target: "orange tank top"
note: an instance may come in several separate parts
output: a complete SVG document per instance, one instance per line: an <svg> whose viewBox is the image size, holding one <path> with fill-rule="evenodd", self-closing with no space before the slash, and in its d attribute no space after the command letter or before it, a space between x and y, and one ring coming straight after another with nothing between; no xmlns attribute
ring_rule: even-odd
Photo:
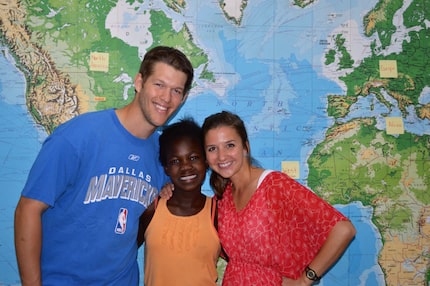
<svg viewBox="0 0 430 286"><path fill-rule="evenodd" d="M216 265L220 250L220 243L211 215L212 198L207 197L204 208L198 213L192 216L178 216L174 215L168 210L165 199L160 199L152 219L145 232L144 269L144 282L146 286L171 286L175 285L179 286L200 285L216 285L217 275Z"/></svg>

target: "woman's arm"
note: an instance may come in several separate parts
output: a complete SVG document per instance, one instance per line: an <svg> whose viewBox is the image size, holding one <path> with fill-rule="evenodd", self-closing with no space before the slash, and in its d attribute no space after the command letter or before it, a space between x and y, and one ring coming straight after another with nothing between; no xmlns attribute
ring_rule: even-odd
<svg viewBox="0 0 430 286"><path fill-rule="evenodd" d="M313 260L308 267L315 271L318 276L320 277L339 259L346 249L356 234L356 230L352 223L346 220L337 222L330 232L326 240L317 254ZM286 278L283 279L283 286L312 285L313 281L307 278L305 271L298 280L294 280Z"/></svg>

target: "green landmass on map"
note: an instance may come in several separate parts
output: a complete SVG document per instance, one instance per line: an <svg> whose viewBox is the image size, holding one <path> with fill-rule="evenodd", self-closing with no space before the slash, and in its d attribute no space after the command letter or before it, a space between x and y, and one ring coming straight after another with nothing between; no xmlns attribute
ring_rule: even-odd
<svg viewBox="0 0 430 286"><path fill-rule="evenodd" d="M180 49L189 56L192 63L194 67L198 67L208 62L208 57L202 49L198 48L194 42L191 34L188 28L185 24L180 31L176 31L172 29L172 20L166 16L164 12L151 10L151 26L149 29L153 36L154 46L162 45L166 45L176 47ZM211 78L213 81L213 76L211 77L207 76L207 78ZM206 70L205 73L212 74Z"/></svg>
<svg viewBox="0 0 430 286"><path fill-rule="evenodd" d="M10 12L6 15L14 15L13 11L19 10L20 19L15 19L17 25L4 25L10 23L4 20L1 25L6 42L10 43L11 49L25 73L29 84L26 95L28 108L35 120L50 133L60 124L83 112L124 106L134 98L134 88L126 88L127 83L117 79L126 73L132 81L139 68L141 60L138 56L138 49L111 35L110 31L105 26L106 15L115 7L116 2L108 1L95 1L85 2L74 0L66 2L54 0L40 2L14 2L10 4ZM173 27L172 20L163 12L150 10L151 20L149 29L153 38L153 44L149 49L156 45L169 45L181 49L190 59L194 68L203 67L200 78L214 82L214 74L208 70L208 57L203 50L196 45L186 24L177 32ZM90 70L90 56L93 52L109 54L109 68L107 72L94 71ZM130 6L136 2L129 0ZM21 45L12 45L19 41Z"/></svg>
<svg viewBox="0 0 430 286"><path fill-rule="evenodd" d="M347 86L347 96L366 96L371 93L375 95L379 101L385 105L391 112L393 105L389 101L385 99L382 90L385 90L397 103L396 105L405 117L409 114L408 107L413 106L417 112L417 116L422 119L426 118L430 120L429 108L421 105L418 101L418 97L430 81L430 74L427 67L430 65L430 58L427 56L430 52L430 43L428 30L422 29L419 31L413 31L409 32L410 41L403 41L402 46L402 50L397 54L391 54L386 56L377 54L373 50L372 56L364 59L361 64L350 73L340 78ZM379 60L393 60L397 62L398 78L380 78Z"/></svg>
<svg viewBox="0 0 430 286"><path fill-rule="evenodd" d="M354 62L351 58L351 56L347 50L344 44L345 44L345 38L341 35L343 34L337 34L335 40L335 49L332 49L328 50L325 56L326 60L325 61L326 66L335 62L336 56L338 54L340 54L339 58L339 62L338 69L343 69L352 68L352 66Z"/></svg>
<svg viewBox="0 0 430 286"><path fill-rule="evenodd" d="M380 0L376 5L364 18L364 26L368 28L365 29L365 35L369 37L376 32L381 42L381 49L385 48L391 44L391 36L396 32L396 27L393 22L394 15L398 9L400 9L403 4L403 0Z"/></svg>
<svg viewBox="0 0 430 286"><path fill-rule="evenodd" d="M424 187L430 184L428 173L430 169L430 135L419 136L406 132L397 136L387 135L385 131L378 130L375 126L376 122L371 118L364 118L350 121L346 123L337 125L329 129L326 134L326 140L314 149L308 161L310 168L308 179L308 184L311 188L333 204L345 204L355 201L360 201L367 206L373 206L378 199L385 198L396 202L404 192L403 188L407 187L416 199L417 204L430 205L430 193L426 192ZM407 169L418 177L409 185L405 184L404 180ZM385 223L378 223L376 218L377 225L388 225ZM389 224L389 230L394 228Z"/></svg>
<svg viewBox="0 0 430 286"><path fill-rule="evenodd" d="M169 8L178 13L182 12L181 11L182 8L183 10L186 6L186 1L184 0L163 0Z"/></svg>
<svg viewBox="0 0 430 286"><path fill-rule="evenodd" d="M318 0L295 0L293 1L294 5L296 5L301 8L303 8L317 1Z"/></svg>
<svg viewBox="0 0 430 286"><path fill-rule="evenodd" d="M403 39L401 51L384 56L379 53L381 49L384 49L390 42L386 43L381 42L381 46L376 46L375 40L372 44L372 56L364 59L362 63L350 73L340 79L346 83L348 96L365 96L371 93L375 94L380 102L384 103L391 110L392 104L383 97L381 91L385 90L392 98L396 100L403 116L407 117L408 113L407 107L412 106L415 108L418 117L422 119L426 118L430 120L430 105L422 106L418 101L418 97L430 81L430 72L428 68L430 61L430 38L428 29L425 25L425 18L429 22L430 11L424 0L414 0L405 12L403 16L405 28L417 27L419 29L411 29L407 34L407 38ZM404 1L399 0L385 1L379 1L375 8L365 17L366 29L366 35L371 36L374 32L385 35L391 42L391 35L396 31L392 31L392 26L384 23L392 23L393 15ZM379 60L395 60L397 62L398 78L380 78ZM380 17L371 16L375 14Z"/></svg>
<svg viewBox="0 0 430 286"><path fill-rule="evenodd" d="M427 284L430 280L430 228L428 224L430 197L430 136L413 134L406 131L395 134L387 134L387 130L381 130L377 125L376 119L371 117L346 120L353 106L360 98L373 94L388 110L382 117L388 116L397 107L404 121L408 122L413 115L422 120L430 120L430 104L421 104L418 99L430 82L430 37L428 25L430 16L429 4L422 0L414 0L403 12L404 29L408 29L400 44L395 42L394 36L398 28L393 23L396 14L405 2L401 0L381 0L364 18L364 35L370 37L377 33L379 41L373 39L371 45L371 54L354 67L346 47L343 35L338 34L333 37L333 47L327 50L325 56L325 65L337 64L337 69L345 71L339 79L344 83L347 89L345 94L329 94L328 100L327 114L335 119L335 124L327 130L325 140L316 146L308 160L309 174L307 181L309 187L332 204L346 204L357 201L373 209L372 221L380 232L383 245L378 261L384 273L387 285L402 285L406 283ZM380 64L383 60L395 61L397 68L397 76L381 77ZM393 45L399 44L401 48L391 53L384 52ZM373 102L369 108L369 115L375 106Z"/></svg>

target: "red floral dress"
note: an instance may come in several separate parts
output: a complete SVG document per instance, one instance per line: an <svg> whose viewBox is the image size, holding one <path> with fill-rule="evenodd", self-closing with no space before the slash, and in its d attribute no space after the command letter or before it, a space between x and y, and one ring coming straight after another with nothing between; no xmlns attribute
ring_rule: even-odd
<svg viewBox="0 0 430 286"><path fill-rule="evenodd" d="M338 222L347 218L325 201L284 173L273 171L265 177L244 209L237 211L233 201L231 185L228 185L218 206L218 220L219 236L223 247L229 258L223 281L224 286L266 285L282 285L282 276L297 279L312 260L324 242L333 226Z"/></svg>

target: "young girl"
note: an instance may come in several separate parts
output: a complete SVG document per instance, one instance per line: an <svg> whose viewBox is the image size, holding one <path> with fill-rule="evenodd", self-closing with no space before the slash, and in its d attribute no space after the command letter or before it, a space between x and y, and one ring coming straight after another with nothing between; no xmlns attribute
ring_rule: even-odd
<svg viewBox="0 0 430 286"><path fill-rule="evenodd" d="M141 215L138 241L139 245L145 242L144 282L146 286L167 285L216 285L217 275L216 265L220 250L219 239L214 225L216 205L213 199L202 194L201 188L205 178L207 167L203 145L203 139L201 129L192 119L186 119L171 125L165 129L159 139L160 147L160 161L166 173L171 179L175 190L169 200L161 198L150 205L146 211Z"/></svg>

